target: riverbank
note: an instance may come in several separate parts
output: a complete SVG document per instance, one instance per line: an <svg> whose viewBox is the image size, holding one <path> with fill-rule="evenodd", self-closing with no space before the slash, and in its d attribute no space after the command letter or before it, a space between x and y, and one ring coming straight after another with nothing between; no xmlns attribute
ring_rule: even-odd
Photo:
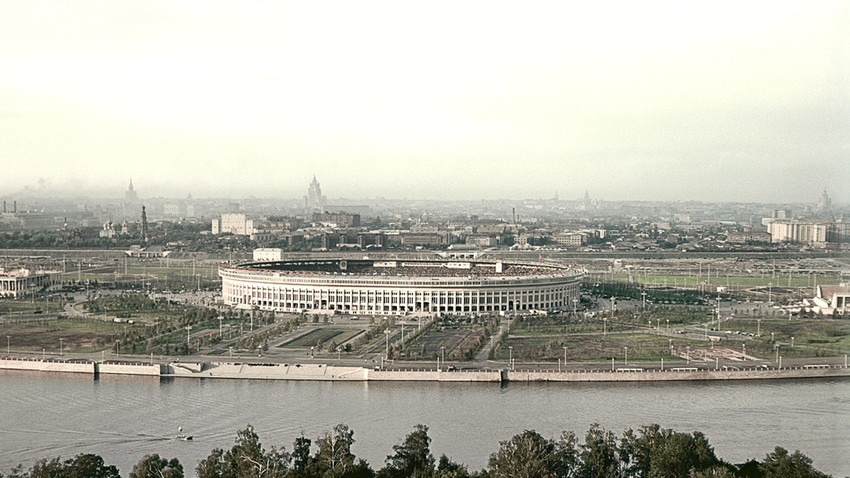
<svg viewBox="0 0 850 478"><path fill-rule="evenodd" d="M726 367L713 369L693 367L683 367L663 369L624 368L611 370L588 368L564 370L519 370L497 369L446 371L431 369L378 369L310 363L306 364L256 363L246 362L185 362L151 363L45 359L18 357L2 357L0 361L0 369L7 370L87 374L92 376L109 375L147 376L167 378L231 379L323 381L407 382L423 381L430 382L633 382L678 381L742 380L800 378L850 377L850 368L844 365L809 364L781 367Z"/></svg>

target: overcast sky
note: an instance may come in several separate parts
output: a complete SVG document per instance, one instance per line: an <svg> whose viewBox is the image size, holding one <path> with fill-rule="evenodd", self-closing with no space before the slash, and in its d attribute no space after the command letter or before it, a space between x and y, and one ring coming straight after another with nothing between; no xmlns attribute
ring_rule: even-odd
<svg viewBox="0 0 850 478"><path fill-rule="evenodd" d="M11 197L24 188L56 192L93 189L119 198L131 177L140 195L301 197L315 173L328 197L457 198L580 198L587 189L593 198L654 200L813 201L825 186L836 201L850 203L850 1L706 1L702 2L598 1L569 2L361 1L70 1L0 0L0 197Z"/></svg>

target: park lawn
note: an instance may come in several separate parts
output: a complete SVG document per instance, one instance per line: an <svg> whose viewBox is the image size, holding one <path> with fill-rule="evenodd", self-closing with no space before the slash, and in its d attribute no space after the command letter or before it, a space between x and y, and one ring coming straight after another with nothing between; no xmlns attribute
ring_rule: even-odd
<svg viewBox="0 0 850 478"><path fill-rule="evenodd" d="M340 344L350 339L363 331L359 330L342 329L328 328L317 328L293 340L280 345L278 347L287 348L306 348L317 345L319 343L326 344L332 341Z"/></svg>
<svg viewBox="0 0 850 478"><path fill-rule="evenodd" d="M556 362L564 357L564 347L567 347L566 354L567 361L607 361L613 357L620 360L624 357L625 347L628 347L628 361L644 361L674 358L670 355L670 338L653 334L631 333L620 333L604 335L597 334L589 335L573 335L556 338L532 337L511 337L499 349L496 355L496 360L508 360L510 353L508 347L513 346L513 358L517 360ZM673 347L687 346L698 347L705 347L707 342L678 338L674 338Z"/></svg>
<svg viewBox="0 0 850 478"><path fill-rule="evenodd" d="M4 300L0 300L0 318L10 315L17 314L30 314L39 311L46 313L50 311L56 312L60 311L60 303L56 300L51 301L47 305L43 299L35 302L20 300L2 299Z"/></svg>
<svg viewBox="0 0 850 478"><path fill-rule="evenodd" d="M61 342L66 352L91 352L101 350L110 346L114 337L123 333L123 325L92 319L50 319L52 320L25 322L4 325L0 325L0 336L9 336L10 349L17 350L39 351L43 349L48 353L57 352Z"/></svg>
<svg viewBox="0 0 850 478"><path fill-rule="evenodd" d="M797 349L791 353L800 353L807 348L822 349L823 354L846 353L850 348L850 321L839 319L761 319L760 330L762 337L749 341L747 347L750 347L749 342L768 344L771 351L773 347L772 339L781 344L780 347L785 351L785 343L790 345L792 336ZM722 322L721 327L724 332L728 330L756 334L759 330L758 319L736 318Z"/></svg>
<svg viewBox="0 0 850 478"><path fill-rule="evenodd" d="M771 283L775 286L780 287L789 285L787 274L777 277L729 276L722 274L718 276L711 275L710 282L704 269L702 276L694 275L676 275L648 274L644 277L641 273L632 276L636 285L644 284L648 287L668 285L689 286L696 286L704 284L711 286L721 286L768 287ZM806 275L791 276L790 287L813 287L813 279ZM818 275L817 283L821 285L837 284L841 281L839 276L834 277ZM604 279L609 280L628 281L629 274L619 273L617 274L605 274Z"/></svg>

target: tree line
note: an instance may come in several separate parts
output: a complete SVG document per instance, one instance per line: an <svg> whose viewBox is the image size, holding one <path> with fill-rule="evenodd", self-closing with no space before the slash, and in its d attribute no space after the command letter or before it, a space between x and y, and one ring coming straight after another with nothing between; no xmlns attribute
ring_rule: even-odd
<svg viewBox="0 0 850 478"><path fill-rule="evenodd" d="M352 453L353 430L341 423L313 440L302 435L295 440L291 451L274 447L266 450L251 424L237 432L234 446L227 450L215 448L194 469L197 478L736 478L820 478L829 476L814 469L810 458L797 451L791 453L778 446L760 461L754 459L735 465L718 458L704 435L700 432L682 433L652 425L626 430L619 436L593 423L581 444L573 431L566 431L556 438L546 438L532 430L526 430L499 444L498 450L492 453L485 469L473 471L443 455L437 460L431 452L427 426L420 424L398 444L393 447L382 468L376 470ZM121 478L118 469L95 454L81 454L63 461L58 458L42 459L25 472L19 464L4 478ZM150 454L145 456L130 470L129 478L184 478L186 472L179 461Z"/></svg>

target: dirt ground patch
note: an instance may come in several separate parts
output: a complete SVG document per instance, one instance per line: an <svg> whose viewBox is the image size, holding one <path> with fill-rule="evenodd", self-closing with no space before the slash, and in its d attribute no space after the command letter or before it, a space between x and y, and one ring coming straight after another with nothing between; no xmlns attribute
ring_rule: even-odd
<svg viewBox="0 0 850 478"><path fill-rule="evenodd" d="M65 351L89 351L98 350L105 347L112 343L112 336L108 335L89 332L82 332L50 329L38 326L6 325L8 326L0 326L0 339L5 339L7 335L10 350L38 351L59 352L60 338ZM2 350L5 351L6 343L2 343Z"/></svg>

